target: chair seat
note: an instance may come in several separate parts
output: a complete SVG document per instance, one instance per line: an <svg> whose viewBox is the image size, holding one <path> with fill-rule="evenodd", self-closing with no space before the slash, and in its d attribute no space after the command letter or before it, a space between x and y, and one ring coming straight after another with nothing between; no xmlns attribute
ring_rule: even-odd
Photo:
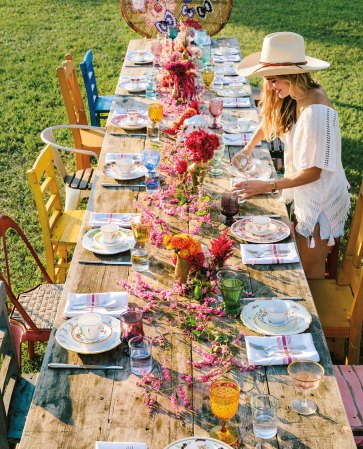
<svg viewBox="0 0 363 449"><path fill-rule="evenodd" d="M104 112L106 113L110 112L111 106L113 100L113 96L98 96L96 102L95 107L95 111L96 113L100 113Z"/></svg>
<svg viewBox="0 0 363 449"><path fill-rule="evenodd" d="M86 168L88 169L81 170L71 173L66 176L65 181L66 185L73 189L82 190L90 190L92 186L92 181L94 172L94 168Z"/></svg>
<svg viewBox="0 0 363 449"><path fill-rule="evenodd" d="M347 338L349 337L350 322L349 313L353 300L353 295L349 286L339 286L334 279L329 280L310 280L308 281L323 329L326 337Z"/></svg>
<svg viewBox="0 0 363 449"><path fill-rule="evenodd" d="M20 303L40 331L41 330L50 330L53 326L63 290L63 284L54 284L48 283L46 284L42 284L27 292L22 293L17 297ZM10 317L20 322L27 328L30 328L19 312L14 308Z"/></svg>
<svg viewBox="0 0 363 449"><path fill-rule="evenodd" d="M64 211L57 221L51 233L51 242L56 245L73 246L77 243L85 211L83 210L71 210L67 211Z"/></svg>

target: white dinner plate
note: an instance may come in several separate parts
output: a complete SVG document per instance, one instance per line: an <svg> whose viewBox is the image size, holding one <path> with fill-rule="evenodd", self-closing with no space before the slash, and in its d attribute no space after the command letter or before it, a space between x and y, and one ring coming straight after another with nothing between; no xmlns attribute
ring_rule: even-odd
<svg viewBox="0 0 363 449"><path fill-rule="evenodd" d="M271 219L272 223L275 227L271 233L266 235L258 235L254 234L248 230L248 227L251 222L251 218L244 218L233 223L230 229L232 234L238 239L244 241L252 243L273 243L286 239L290 234L290 228L286 224L279 220Z"/></svg>
<svg viewBox="0 0 363 449"><path fill-rule="evenodd" d="M216 74L221 74L229 76L237 75L236 68L234 67L229 67L227 68L222 65L220 66L216 66L215 65L214 70Z"/></svg>
<svg viewBox="0 0 363 449"><path fill-rule="evenodd" d="M241 131L241 130L239 127L238 123L227 123L223 125L222 124L223 131L224 131L231 134L250 133L255 131L256 130L256 126L250 125L249 129L245 131Z"/></svg>
<svg viewBox="0 0 363 449"><path fill-rule="evenodd" d="M220 48L216 48L218 49L214 50L214 54L219 56L232 55L239 54L239 49L238 49L234 47L225 47L223 52L220 51Z"/></svg>
<svg viewBox="0 0 363 449"><path fill-rule="evenodd" d="M134 93L136 93L146 91L146 83L139 83L138 85L134 86L134 85L130 83L127 83L121 86L129 92Z"/></svg>
<svg viewBox="0 0 363 449"><path fill-rule="evenodd" d="M306 330L310 325L312 319L311 315L305 307L297 302L284 300L289 303L291 313L295 316L295 320L288 320L283 326L269 325L267 321L263 322L259 317L260 315L265 313L265 307L268 306L267 302L263 300L257 300L245 305L240 316L243 323L249 328L255 332L265 335L294 335L299 334Z"/></svg>
<svg viewBox="0 0 363 449"><path fill-rule="evenodd" d="M57 330L55 336L55 338L59 345L68 350L83 354L96 354L108 351L118 346L121 342L120 321L117 319L111 316L102 315L103 321L105 326L111 329L111 333L106 339L93 343L88 342L84 343L75 337L75 333L78 326L78 317L73 318L61 324Z"/></svg>
<svg viewBox="0 0 363 449"><path fill-rule="evenodd" d="M120 172L119 168L116 161L110 162L105 164L103 171L105 175L114 179L122 181L131 180L139 178L144 177L147 171L147 170L143 165L136 163L134 167L130 172L126 173Z"/></svg>
<svg viewBox="0 0 363 449"><path fill-rule="evenodd" d="M125 237L120 244L113 246L107 245L102 245L95 240L95 236L100 233L100 228L95 228L86 232L82 240L82 245L85 249L97 254L106 255L111 255L116 254L130 250L130 249L135 243L132 231L128 229L121 229L120 232L124 233Z"/></svg>
<svg viewBox="0 0 363 449"><path fill-rule="evenodd" d="M122 115L113 117L110 121L115 125L121 127L122 129L129 130L137 130L145 128L147 125L147 120L145 117L141 116L142 117L139 116L136 124L130 124L128 121L127 117L123 113Z"/></svg>
<svg viewBox="0 0 363 449"><path fill-rule="evenodd" d="M218 90L216 90L216 91L219 96L226 97L235 97L233 98L240 97L248 96L250 95L248 91L242 88L235 88L231 87L233 88L226 88Z"/></svg>
<svg viewBox="0 0 363 449"><path fill-rule="evenodd" d="M211 438L205 437L187 437L189 438L184 438L177 441L171 444L163 449L233 449L228 445L220 441Z"/></svg>

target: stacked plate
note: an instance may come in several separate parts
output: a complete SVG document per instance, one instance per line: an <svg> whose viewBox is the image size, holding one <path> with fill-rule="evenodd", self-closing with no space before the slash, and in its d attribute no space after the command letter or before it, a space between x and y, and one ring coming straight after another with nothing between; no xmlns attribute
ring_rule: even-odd
<svg viewBox="0 0 363 449"><path fill-rule="evenodd" d="M124 181L127 180L131 180L139 178L144 177L147 171L145 167L140 163L136 162L129 171L125 173L123 169L118 166L117 161L113 161L105 164L103 171L105 175L116 180Z"/></svg>
<svg viewBox="0 0 363 449"><path fill-rule="evenodd" d="M263 230L259 231L254 227L251 218L245 218L240 220L239 220L232 224L231 229L232 234L240 240L241 240L253 243L272 243L280 241L286 239L290 234L290 228L283 222L278 220L272 219L268 228Z"/></svg>
<svg viewBox="0 0 363 449"><path fill-rule="evenodd" d="M116 254L130 250L133 246L135 242L132 231L128 229L120 228L119 233L118 239L113 243L108 243L104 242L100 228L90 229L83 237L82 242L83 247L88 250L98 254L105 255L109 255Z"/></svg>

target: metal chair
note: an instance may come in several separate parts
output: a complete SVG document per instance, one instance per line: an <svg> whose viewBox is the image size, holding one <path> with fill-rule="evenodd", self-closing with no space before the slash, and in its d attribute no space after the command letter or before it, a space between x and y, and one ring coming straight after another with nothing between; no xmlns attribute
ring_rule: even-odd
<svg viewBox="0 0 363 449"><path fill-rule="evenodd" d="M346 357L346 363L353 364L359 364L360 346L363 318L363 269L362 265L363 247L363 182L362 182L345 251L343 257L341 269L337 279L309 280L309 284L323 328L326 337L333 339L334 346L332 350L339 359ZM345 351L346 341L349 349Z"/></svg>
<svg viewBox="0 0 363 449"><path fill-rule="evenodd" d="M100 118L106 118L110 110L113 98L113 96L99 96L97 87L96 76L93 64L93 53L91 49L86 52L86 53L82 62L80 63L80 67L83 78L86 91L87 95L90 117L91 121L91 125L96 126L100 126Z"/></svg>
<svg viewBox="0 0 363 449"><path fill-rule="evenodd" d="M33 166L27 173L29 182L32 189L40 220L45 248L47 268L48 275L54 282L61 283L65 281L67 271L69 266L68 255L68 250L74 248L77 242L84 214L84 210L69 210L65 211L63 205L58 186L56 177L54 155L53 148L48 144L41 152Z"/></svg>
<svg viewBox="0 0 363 449"><path fill-rule="evenodd" d="M3 274L0 270L0 280L4 283L7 295L12 305L10 312L10 319L14 320L14 325L20 325L22 329L14 327L14 334L17 338L18 343L27 341L29 356L32 357L34 353L34 341L47 341L51 332L63 289L63 285L58 284L53 284L51 279L32 246L19 226L9 217L4 215L0 215L0 234L2 254L2 259L4 260L5 270ZM13 290L12 284L13 272L8 251L7 239L9 233L14 233L18 235L34 262L40 271L45 283L36 286L29 290L16 295ZM12 234L12 240L8 240L12 242L14 238Z"/></svg>
<svg viewBox="0 0 363 449"><path fill-rule="evenodd" d="M88 123L82 98L73 58L71 54L65 54L65 60L60 67L57 68L57 73L69 122L74 125L86 125L86 127L76 128L72 129L75 148L83 150L91 151L99 155L103 143L104 131L99 128L87 129ZM81 154L76 154L76 164L77 170L88 168L90 167L90 156Z"/></svg>
<svg viewBox="0 0 363 449"><path fill-rule="evenodd" d="M65 184L65 192L66 194L64 210L67 211L77 208L82 198L89 197L94 171L93 167L87 168L68 173L67 172L58 150L70 152L77 154L93 156L98 160L98 154L94 152L61 145L57 141L54 132L60 130L86 129L91 131L95 129L89 126L81 125L58 125L44 129L41 134L41 138L43 142L52 147L54 156L54 162Z"/></svg>

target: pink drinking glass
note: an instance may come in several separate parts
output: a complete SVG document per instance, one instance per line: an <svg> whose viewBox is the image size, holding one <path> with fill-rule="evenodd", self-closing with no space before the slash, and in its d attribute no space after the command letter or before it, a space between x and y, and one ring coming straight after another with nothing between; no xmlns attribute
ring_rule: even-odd
<svg viewBox="0 0 363 449"><path fill-rule="evenodd" d="M162 43L157 39L158 40L154 40L151 45L151 51L154 57L154 66L159 66L160 64L160 55L161 57L163 46L162 48Z"/></svg>
<svg viewBox="0 0 363 449"><path fill-rule="evenodd" d="M218 119L221 114L222 114L223 108L223 99L219 98L214 98L210 101L209 106L209 111L212 116L213 116L214 120L212 126L211 124L211 129L220 129L221 127L218 123Z"/></svg>

